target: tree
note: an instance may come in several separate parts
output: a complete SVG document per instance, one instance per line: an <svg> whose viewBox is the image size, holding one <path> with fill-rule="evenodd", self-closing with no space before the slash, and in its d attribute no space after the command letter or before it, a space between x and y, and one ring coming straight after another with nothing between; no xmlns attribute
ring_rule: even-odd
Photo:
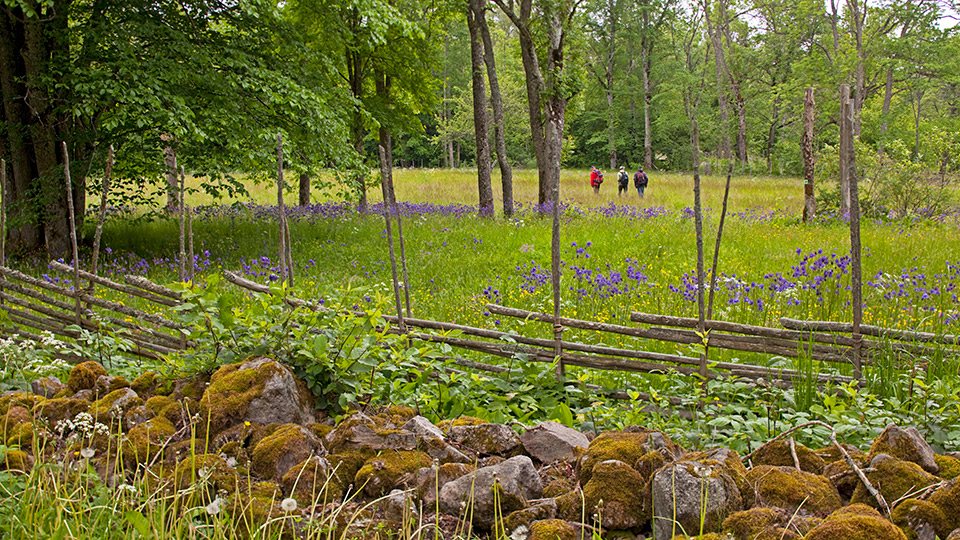
<svg viewBox="0 0 960 540"><path fill-rule="evenodd" d="M573 21L579 3L568 0L546 0L538 4L538 21L534 21L532 0L519 0L519 12L502 0L494 0L518 31L527 89L528 109L532 140L539 175L538 203L543 204L549 201L559 204L559 185L563 135L567 103L573 93L565 72L564 54L566 34ZM534 33L537 27L546 28L544 59L546 66L542 70Z"/></svg>
<svg viewBox="0 0 960 540"><path fill-rule="evenodd" d="M111 142L117 149L116 176L141 183L147 178L160 179L163 165L162 149L170 145L160 137L172 136L180 165L208 174L232 170L267 170L272 167L270 147L278 129L309 133L316 142L309 150L318 161L341 155L342 124L325 112L335 106L336 92L319 83L325 72L309 74L297 66L306 59L273 5L259 1L246 2L243 9L215 0L187 0L177 3L147 3L125 0L90 2L11 0L0 6L0 83L4 121L0 135L0 152L9 156L13 170L8 206L12 211L8 242L13 249L30 250L45 246L50 256L64 255L69 244L68 210L58 141L66 141L70 149L77 225L83 221L85 178L93 163L101 163L103 149ZM214 191L220 186L215 173L203 186Z"/></svg>
<svg viewBox="0 0 960 540"><path fill-rule="evenodd" d="M466 16L470 37L472 82L473 94L473 110L477 159L479 202L479 215L484 216L493 216L493 197L491 181L491 155L488 137L488 121L486 95L484 81L484 46L482 40L479 19L485 18L482 0L466 0Z"/></svg>

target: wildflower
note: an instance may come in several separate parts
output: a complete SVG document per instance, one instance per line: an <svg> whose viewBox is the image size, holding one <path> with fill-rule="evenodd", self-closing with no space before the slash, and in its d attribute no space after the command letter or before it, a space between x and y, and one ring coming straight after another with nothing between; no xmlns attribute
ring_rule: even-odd
<svg viewBox="0 0 960 540"><path fill-rule="evenodd" d="M92 448L87 447L80 450L80 456L85 459L89 459L95 456L95 450Z"/></svg>
<svg viewBox="0 0 960 540"><path fill-rule="evenodd" d="M297 501L292 498L284 498L281 503L281 508L286 512L294 512L297 508Z"/></svg>

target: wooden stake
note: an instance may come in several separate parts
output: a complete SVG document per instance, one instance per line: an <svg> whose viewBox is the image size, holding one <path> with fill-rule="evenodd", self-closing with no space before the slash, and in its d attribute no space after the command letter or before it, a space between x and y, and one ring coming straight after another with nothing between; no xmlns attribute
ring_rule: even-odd
<svg viewBox="0 0 960 540"><path fill-rule="evenodd" d="M556 380L561 381L565 376L565 369L562 338L564 328L560 321L560 302L561 298L560 287L560 181L558 177L554 192L552 212L553 221L552 226L551 259L551 270L553 294L553 316L554 354L556 363L555 374Z"/></svg>
<svg viewBox="0 0 960 540"><path fill-rule="evenodd" d="M114 149L112 143L108 150L108 154L102 188L102 192L101 201L95 233L94 239L91 269L91 274L98 275L98 259L103 226L107 204L112 169L114 162ZM95 283L91 280L88 285L92 289Z"/></svg>
<svg viewBox="0 0 960 540"><path fill-rule="evenodd" d="M816 200L814 192L814 178L815 156L813 147L815 110L814 87L809 87L805 90L804 101L803 124L803 132L801 138L801 147L804 165L804 199L803 222L812 222L816 213Z"/></svg>
<svg viewBox="0 0 960 540"><path fill-rule="evenodd" d="M706 320L712 320L714 296L717 279L718 263L721 242L725 219L727 211L733 165L731 162L727 172L725 188L722 206L722 210L718 228L712 265L709 296L706 315Z"/></svg>
<svg viewBox="0 0 960 540"><path fill-rule="evenodd" d="M178 278L181 283L186 282L185 265L185 221L184 202L185 180L185 170L182 165L180 168L180 177L178 201L179 227L179 269Z"/></svg>
<svg viewBox="0 0 960 540"><path fill-rule="evenodd" d="M286 217L284 205L283 194L284 173L283 168L283 144L282 135L279 131L277 134L277 191L278 213L279 239L279 252L280 280L281 284L288 281L287 262L289 258L288 253L289 245L287 236ZM292 286L292 277L288 284Z"/></svg>
<svg viewBox="0 0 960 540"><path fill-rule="evenodd" d="M393 183L392 170L392 164L388 157L386 172L386 181L388 185L390 196L390 203L397 221L398 235L401 265L403 277L403 285L406 314L408 318L412 316L410 306L409 282L408 273L405 256L405 250L404 237L402 227L402 221L396 196Z"/></svg>
<svg viewBox="0 0 960 540"><path fill-rule="evenodd" d="M75 300L76 319L78 326L81 322L81 311L79 265L79 261L77 237L73 195L69 164L69 157L66 142L61 142L64 160L65 182L67 194L69 226L73 257L74 276L73 293Z"/></svg>
<svg viewBox="0 0 960 540"><path fill-rule="evenodd" d="M694 211L697 257L697 285L698 307L698 325L697 329L703 342L704 351L700 356L700 375L706 377L708 373L706 347L708 343L705 324L704 285L704 264L702 218L700 183L699 129L697 120L693 119L691 123L692 139L694 148L693 152L694 170Z"/></svg>
<svg viewBox="0 0 960 540"><path fill-rule="evenodd" d="M855 160L855 152L852 129L853 123L853 103L848 101L843 111L845 129L844 134L847 141L846 147L847 153L842 158L841 166L847 169L847 174L849 185L849 218L851 246L851 266L852 310L853 320L852 337L854 341L853 351L854 375L857 379L862 379L862 361L861 357L862 339L861 330L863 301L862 292L861 244L860 233L860 213L858 195L858 184Z"/></svg>
<svg viewBox="0 0 960 540"><path fill-rule="evenodd" d="M839 127L840 131L839 148L839 169L840 191L841 198L840 203L840 210L841 216L845 216L850 210L849 171L846 160L849 153L849 146L852 141L852 123L848 123L848 118L845 112L850 101L849 98L850 89L849 84L841 84L840 90ZM849 131L850 137L846 136Z"/></svg>
<svg viewBox="0 0 960 540"><path fill-rule="evenodd" d="M194 283L195 270L194 241L192 227L192 208L188 206L185 209L187 217L188 252L189 271L187 276L190 283Z"/></svg>
<svg viewBox="0 0 960 540"><path fill-rule="evenodd" d="M378 145L382 179L381 184L383 200L383 215L385 220L389 254L391 262L393 284L398 323L401 332L406 332L406 327L403 317L403 311L401 303L396 259L392 231L392 226L390 218L389 206L390 196L387 183L385 180L387 173L387 162L385 150L382 145Z"/></svg>

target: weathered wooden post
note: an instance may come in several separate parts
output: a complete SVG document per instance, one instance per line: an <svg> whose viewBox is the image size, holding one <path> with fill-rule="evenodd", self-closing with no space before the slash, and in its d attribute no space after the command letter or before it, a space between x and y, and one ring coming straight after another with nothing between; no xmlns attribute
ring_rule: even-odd
<svg viewBox="0 0 960 540"><path fill-rule="evenodd" d="M386 179L389 174L385 150L382 145L378 145L382 179L381 184L383 200L383 215L385 220L389 254L391 262L393 285L398 321L398 325L402 333L406 330L400 296L399 283L392 231L392 225L390 220L389 211L391 196L390 198L389 187Z"/></svg>
<svg viewBox="0 0 960 540"><path fill-rule="evenodd" d="M863 301L862 296L861 244L860 233L860 213L858 195L858 184L855 160L855 149L853 143L853 104L848 99L841 111L844 120L843 124L844 128L841 140L846 140L846 153L841 155L841 169L846 169L849 182L849 218L851 249L851 278L853 322L852 337L854 341L853 354L854 376L858 379L862 379L862 361L861 357L862 339L861 330Z"/></svg>
<svg viewBox="0 0 960 540"><path fill-rule="evenodd" d="M292 258L289 254L289 248L288 229L286 223L286 216L283 195L283 149L282 134L278 131L277 138L277 190L278 212L279 244L279 252L280 280L281 284L286 282L291 286L293 285L292 268L289 269L290 273L288 275L288 261Z"/></svg>
<svg viewBox="0 0 960 540"><path fill-rule="evenodd" d="M698 305L698 323L697 330L704 346L704 351L700 355L700 361L699 372L701 376L706 377L708 373L706 347L708 343L706 335L704 289L704 262L701 195L700 185L701 181L700 173L699 129L697 120L694 118L691 122L691 135L693 147L694 187L694 211L697 257L697 283Z"/></svg>
<svg viewBox="0 0 960 540"><path fill-rule="evenodd" d="M849 84L842 84L840 88L839 129L840 127L839 154L840 206L841 216L845 216L849 212L851 199L850 194L850 186L849 171L845 157L849 155L853 140L852 133L853 126L845 114L846 106L850 101L849 97L850 89ZM849 132L850 136L845 135Z"/></svg>
<svg viewBox="0 0 960 540"><path fill-rule="evenodd" d="M0 266L5 266L5 248L6 226L6 204L7 200L6 181L6 163L4 159L0 159Z"/></svg>
<svg viewBox="0 0 960 540"><path fill-rule="evenodd" d="M804 167L804 199L803 222L812 222L815 217L816 209L816 201L814 191L814 175L815 157L813 143L814 135L815 104L813 87L808 87L805 91L803 121L803 132L801 136L801 145Z"/></svg>
<svg viewBox="0 0 960 540"><path fill-rule="evenodd" d="M66 142L61 142L64 160L65 184L66 185L70 235L73 258L74 279L73 288L73 292L75 299L75 308L76 322L78 326L82 324L81 313L81 292L79 272L79 261L77 235L72 187L69 164L69 157Z"/></svg>
<svg viewBox="0 0 960 540"><path fill-rule="evenodd" d="M185 227L184 202L185 180L185 169L182 165L180 168L180 178L178 200L179 236L179 255L178 278L181 283L186 280L185 267Z"/></svg>
<svg viewBox="0 0 960 540"><path fill-rule="evenodd" d="M192 207L186 207L187 223L188 253L189 269L187 275L188 281L193 284L195 276L195 270L194 241L192 226Z"/></svg>
<svg viewBox="0 0 960 540"><path fill-rule="evenodd" d="M91 268L91 272L95 277L98 273L98 262L102 231L108 199L112 169L114 162L114 149L112 143L108 150L108 154L102 188L101 200L94 238ZM94 282L91 277L89 284L91 290L94 286Z"/></svg>
<svg viewBox="0 0 960 540"><path fill-rule="evenodd" d="M565 376L565 366L562 356L562 336L564 328L560 321L560 200L560 181L559 176L554 191L552 214L553 219L552 228L551 259L551 268L554 310L553 317L554 345L554 354L556 362L555 377L557 381L562 381Z"/></svg>

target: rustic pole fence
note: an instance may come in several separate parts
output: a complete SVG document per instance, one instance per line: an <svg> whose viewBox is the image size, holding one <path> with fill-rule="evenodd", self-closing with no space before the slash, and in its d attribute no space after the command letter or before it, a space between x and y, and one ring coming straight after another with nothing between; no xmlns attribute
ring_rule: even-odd
<svg viewBox="0 0 960 540"><path fill-rule="evenodd" d="M61 144L64 161L65 181L67 200L70 236L73 259L74 276L73 291L75 302L76 321L78 325L81 323L81 312L79 264L79 260L77 236L73 192L70 173L70 169L69 156L66 143L64 140Z"/></svg>

